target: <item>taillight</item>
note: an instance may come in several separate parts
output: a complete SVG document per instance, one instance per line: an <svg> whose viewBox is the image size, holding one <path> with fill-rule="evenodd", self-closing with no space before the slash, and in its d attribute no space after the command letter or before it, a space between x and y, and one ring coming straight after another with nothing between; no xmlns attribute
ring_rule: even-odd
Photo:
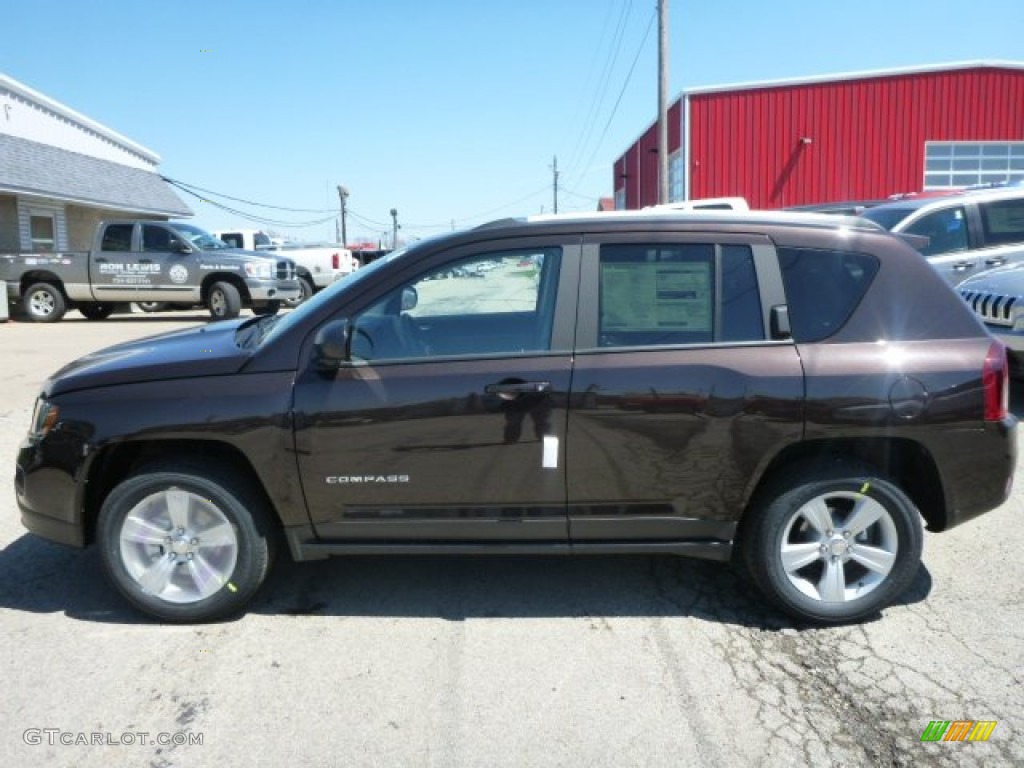
<svg viewBox="0 0 1024 768"><path fill-rule="evenodd" d="M984 394L984 417L986 421L999 421L1005 418L1008 412L1009 375L1006 348L1001 342L995 341L990 347L983 366L982 379Z"/></svg>
<svg viewBox="0 0 1024 768"><path fill-rule="evenodd" d="M332 256L332 269L336 270L340 269L340 257L338 253L334 253Z"/></svg>

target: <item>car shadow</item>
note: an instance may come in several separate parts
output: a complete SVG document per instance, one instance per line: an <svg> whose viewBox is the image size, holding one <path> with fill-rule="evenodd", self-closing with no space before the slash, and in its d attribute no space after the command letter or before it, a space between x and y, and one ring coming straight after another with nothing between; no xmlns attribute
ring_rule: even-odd
<svg viewBox="0 0 1024 768"><path fill-rule="evenodd" d="M679 617L767 630L810 629L812 625L791 619L768 605L751 583L729 564L669 556L635 555L570 557L558 556L472 556L350 557L295 564L284 552L246 612L286 617L308 616L438 618L454 621L489 618ZM95 548L83 551L58 546L26 534L0 552L0 608L33 613L60 613L77 620L116 624L156 623L127 604L108 582ZM897 604L912 604L924 600L931 591L932 578L923 564L911 585Z"/></svg>

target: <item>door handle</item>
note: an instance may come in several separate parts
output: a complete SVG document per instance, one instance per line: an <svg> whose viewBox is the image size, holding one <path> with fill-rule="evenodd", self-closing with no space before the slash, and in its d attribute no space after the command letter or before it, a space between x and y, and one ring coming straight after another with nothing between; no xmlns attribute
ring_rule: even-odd
<svg viewBox="0 0 1024 768"><path fill-rule="evenodd" d="M952 269L957 272L963 272L974 267L974 263L969 261L962 261L953 264Z"/></svg>
<svg viewBox="0 0 1024 768"><path fill-rule="evenodd" d="M144 264L148 264L152 263L152 259L141 259L140 258L139 263Z"/></svg>
<svg viewBox="0 0 1024 768"><path fill-rule="evenodd" d="M485 393L491 395L497 395L505 399L512 399L518 395L544 393L549 391L551 387L550 382L544 381L534 381L530 382L501 382L494 384L490 384L485 387Z"/></svg>
<svg viewBox="0 0 1024 768"><path fill-rule="evenodd" d="M1003 265L1007 263L1007 257L998 257L994 258L985 260L985 264L992 267L999 266Z"/></svg>
<svg viewBox="0 0 1024 768"><path fill-rule="evenodd" d="M106 263L109 261L105 258L103 258L99 257L94 260L97 263Z"/></svg>

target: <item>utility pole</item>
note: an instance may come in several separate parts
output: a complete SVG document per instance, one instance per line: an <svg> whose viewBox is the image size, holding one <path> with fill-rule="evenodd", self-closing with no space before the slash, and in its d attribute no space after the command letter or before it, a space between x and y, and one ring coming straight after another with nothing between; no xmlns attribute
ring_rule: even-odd
<svg viewBox="0 0 1024 768"><path fill-rule="evenodd" d="M398 213L397 209L391 208L390 213L393 219L392 246L392 250L396 250L398 246L397 234L398 232L399 226L397 217Z"/></svg>
<svg viewBox="0 0 1024 768"><path fill-rule="evenodd" d="M557 163L557 156L554 155L552 168L553 174L553 211L556 215L558 212L558 185L559 173Z"/></svg>
<svg viewBox="0 0 1024 768"><path fill-rule="evenodd" d="M337 187L340 203L341 225L341 242L343 247L347 248L346 209L346 202L349 192L347 188L339 184Z"/></svg>
<svg viewBox="0 0 1024 768"><path fill-rule="evenodd" d="M668 113L669 43L668 18L668 0L658 0L659 53L658 60L658 204L669 203Z"/></svg>

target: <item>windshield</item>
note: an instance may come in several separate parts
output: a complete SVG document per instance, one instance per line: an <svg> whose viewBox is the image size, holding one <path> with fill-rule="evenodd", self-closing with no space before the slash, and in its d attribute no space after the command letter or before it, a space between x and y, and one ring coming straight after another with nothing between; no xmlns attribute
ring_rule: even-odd
<svg viewBox="0 0 1024 768"><path fill-rule="evenodd" d="M355 290L357 286L372 276L385 265L392 262L406 253L408 249L404 248L392 252L378 259L368 266L357 270L338 280L309 299L287 314L275 316L276 323L260 338L261 342L270 340L302 320L306 314L317 311L323 306L335 302L338 295L351 289Z"/></svg>
<svg viewBox="0 0 1024 768"><path fill-rule="evenodd" d="M887 230L891 230L910 215L917 208L880 206L869 209L860 214L861 217L874 222L878 224Z"/></svg>
<svg viewBox="0 0 1024 768"><path fill-rule="evenodd" d="M172 225L175 230L186 239L195 247L202 251L230 248L228 244L206 231L191 224L174 222Z"/></svg>

